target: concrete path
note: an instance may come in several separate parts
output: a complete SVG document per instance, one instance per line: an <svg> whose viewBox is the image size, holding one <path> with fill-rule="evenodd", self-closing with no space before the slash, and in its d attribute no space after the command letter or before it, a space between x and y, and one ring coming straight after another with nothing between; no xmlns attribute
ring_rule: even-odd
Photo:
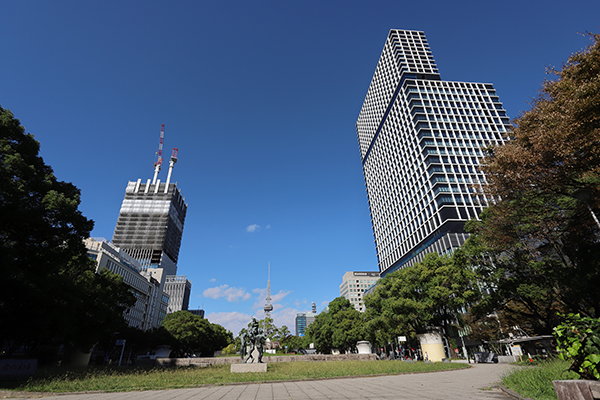
<svg viewBox="0 0 600 400"><path fill-rule="evenodd" d="M514 368L508 364L476 364L472 369L403 375L356 378L346 378L310 381L227 385L223 386L211 386L187 389L156 390L150 391L114 393L98 393L59 395L57 400L198 400L212 400L221 399L225 400L244 399L266 400L363 399L375 400L382 399L454 399L458 400L475 399L511 399L497 388L489 387L498 382L503 374Z"/></svg>

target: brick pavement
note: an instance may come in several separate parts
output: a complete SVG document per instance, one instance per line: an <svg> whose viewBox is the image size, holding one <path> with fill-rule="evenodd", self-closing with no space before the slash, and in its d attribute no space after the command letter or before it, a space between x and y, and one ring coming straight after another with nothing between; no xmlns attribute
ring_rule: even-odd
<svg viewBox="0 0 600 400"><path fill-rule="evenodd" d="M513 367L508 364L477 364L471 369L428 373L354 378L345 378L324 380L212 386L184 389L158 390L133 392L73 394L56 396L60 400L211 400L244 400L248 399L265 400L364 399L374 400L387 399L441 399L456 400L479 399L509 399L509 397L498 389L489 387L500 380L501 376Z"/></svg>

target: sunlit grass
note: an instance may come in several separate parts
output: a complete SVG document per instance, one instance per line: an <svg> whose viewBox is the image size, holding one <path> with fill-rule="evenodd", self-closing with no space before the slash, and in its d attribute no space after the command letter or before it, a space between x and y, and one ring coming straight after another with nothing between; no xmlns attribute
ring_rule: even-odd
<svg viewBox="0 0 600 400"><path fill-rule="evenodd" d="M538 400L556 400L557 396L552 383L553 380L557 380L578 379L578 375L572 372L568 372L569 363L558 359L552 359L547 361L537 362L533 365L520 368L514 370L508 375L503 378L502 382L504 386L517 392L526 397Z"/></svg>
<svg viewBox="0 0 600 400"><path fill-rule="evenodd" d="M75 370L55 369L40 371L27 381L0 384L12 390L40 392L114 391L124 391L191 387L209 384L221 385L231 383L331 378L336 377L413 373L468 368L468 364L452 363L405 363L397 361L350 361L298 362L269 363L267 373L230 373L230 365L218 365L207 367L154 368L150 369L136 368L91 368Z"/></svg>

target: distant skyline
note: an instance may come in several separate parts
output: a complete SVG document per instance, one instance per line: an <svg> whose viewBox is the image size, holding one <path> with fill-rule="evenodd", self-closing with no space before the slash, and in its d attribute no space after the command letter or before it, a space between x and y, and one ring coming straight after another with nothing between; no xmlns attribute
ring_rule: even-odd
<svg viewBox="0 0 600 400"><path fill-rule="evenodd" d="M0 104L11 111L41 144L41 154L60 180L74 183L82 192L81 212L96 223L92 236L111 240L128 181L152 179L161 125L166 124L163 158L168 158L173 147L180 149L172 177L189 204L177 270L193 282L190 308L205 308L208 321L221 324L236 335L253 317L263 318L269 261L271 266L272 315L277 326L286 325L294 333L294 318L297 312L308 312L314 300L319 312L337 296L345 271L377 271L377 262L355 128L356 120L390 28L424 31L444 80L492 83L511 119L528 109L550 66L560 67L572 53L581 50L590 42L581 32L600 32L600 2L593 0L568 3L551 0L522 2L432 1L424 5L394 1L222 1L218 2L110 1L99 2L22 0L4 2L0 23L1 47ZM158 176L164 182L167 167Z"/></svg>

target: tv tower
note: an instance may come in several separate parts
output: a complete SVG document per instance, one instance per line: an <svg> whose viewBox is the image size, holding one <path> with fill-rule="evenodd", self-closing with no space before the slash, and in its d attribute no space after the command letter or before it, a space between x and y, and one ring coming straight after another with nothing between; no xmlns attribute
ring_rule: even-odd
<svg viewBox="0 0 600 400"><path fill-rule="evenodd" d="M269 318L270 320L271 318L271 311L273 310L273 306L271 302L271 298L270 279L270 263L269 261L268 270L268 279L266 297L266 302L264 308L265 315L265 319Z"/></svg>

